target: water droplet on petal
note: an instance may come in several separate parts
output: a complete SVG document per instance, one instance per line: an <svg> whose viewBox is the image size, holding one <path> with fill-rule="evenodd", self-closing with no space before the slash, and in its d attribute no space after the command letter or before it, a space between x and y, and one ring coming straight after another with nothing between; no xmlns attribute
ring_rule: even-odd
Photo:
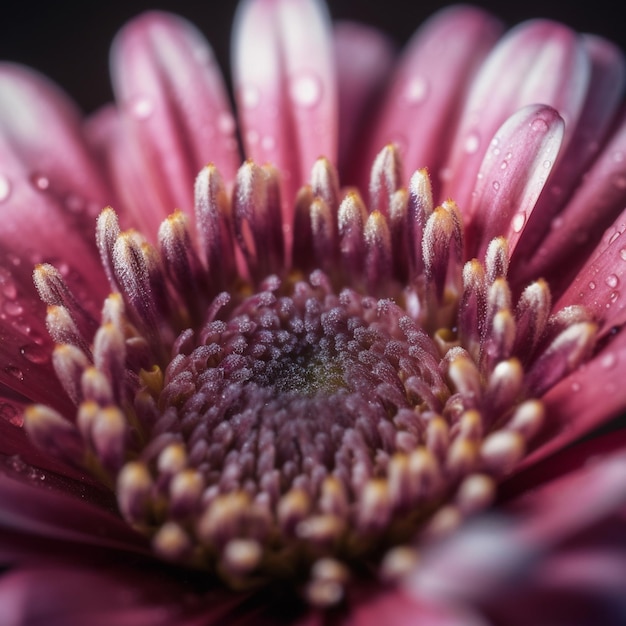
<svg viewBox="0 0 626 626"><path fill-rule="evenodd" d="M590 281L588 285L590 290L595 290L596 286L596 283L594 281Z"/></svg>
<svg viewBox="0 0 626 626"><path fill-rule="evenodd" d="M615 288L619 284L619 280L616 274L611 274L606 277L605 281L608 287Z"/></svg>
<svg viewBox="0 0 626 626"><path fill-rule="evenodd" d="M508 166L508 161L505 160L501 162L500 168L501 170L505 170Z"/></svg>
<svg viewBox="0 0 626 626"><path fill-rule="evenodd" d="M46 176L40 173L35 173L31 175L30 179L34 187L40 191L47 191L50 187L50 179Z"/></svg>
<svg viewBox="0 0 626 626"><path fill-rule="evenodd" d="M616 363L616 359L615 354L611 353L610 353L602 357L602 358L600 363L603 368L608 369L612 368L615 364Z"/></svg>
<svg viewBox="0 0 626 626"><path fill-rule="evenodd" d="M260 93L256 86L248 85L241 88L241 97L242 103L245 108L252 109L258 106L260 99Z"/></svg>
<svg viewBox="0 0 626 626"><path fill-rule="evenodd" d="M322 94L322 85L318 77L311 73L305 73L291 80L290 88L290 94L293 101L297 104L304 107L312 107L316 105L320 102Z"/></svg>
<svg viewBox="0 0 626 626"><path fill-rule="evenodd" d="M619 252L620 258L624 261L626 261L626 248L622 248Z"/></svg>
<svg viewBox="0 0 626 626"><path fill-rule="evenodd" d="M217 125L221 133L225 135L231 135L235 130L235 121L232 115L228 112L224 111L218 117Z"/></svg>
<svg viewBox="0 0 626 626"><path fill-rule="evenodd" d="M512 228L515 233L519 233L523 228L525 224L526 220L526 214L523 212L517 212L512 221Z"/></svg>
<svg viewBox="0 0 626 626"><path fill-rule="evenodd" d="M621 233L620 233L617 231L616 230L611 236L608 241L609 245L613 243L618 239Z"/></svg>
<svg viewBox="0 0 626 626"><path fill-rule="evenodd" d="M547 122L541 118L537 118L532 121L530 125L532 130L539 132L547 132L549 128Z"/></svg>
<svg viewBox="0 0 626 626"><path fill-rule="evenodd" d="M613 304L619 299L620 293L619 291L612 291L609 295L609 304ZM607 309L608 307L610 305L607 305Z"/></svg>
<svg viewBox="0 0 626 626"><path fill-rule="evenodd" d="M494 181L492 182L492 186L494 190L494 191L498 191L500 189L500 185L499 181Z"/></svg>
<svg viewBox="0 0 626 626"><path fill-rule="evenodd" d="M6 300L3 305L3 311L8 315L14 317L22 314L24 310L22 305L20 303L13 300Z"/></svg>
<svg viewBox="0 0 626 626"><path fill-rule="evenodd" d="M415 76L407 84L404 93L404 97L407 103L413 105L417 105L421 103L425 100L428 93L428 83L423 77Z"/></svg>
<svg viewBox="0 0 626 626"><path fill-rule="evenodd" d="M475 132L468 135L465 141L464 148L466 153L473 154L477 152L480 145L480 139L479 135Z"/></svg>
<svg viewBox="0 0 626 626"><path fill-rule="evenodd" d="M269 151L274 149L276 144L274 137L273 137L269 135L263 137L261 141L261 145L263 149Z"/></svg>
<svg viewBox="0 0 626 626"><path fill-rule="evenodd" d="M8 422L16 426L22 426L22 412L15 406L8 402L4 401L0 403L0 419Z"/></svg>
<svg viewBox="0 0 626 626"><path fill-rule="evenodd" d="M543 162L543 166L545 169L549 169L552 165L552 161L550 160L546 160Z"/></svg>
<svg viewBox="0 0 626 626"><path fill-rule="evenodd" d="M26 359L32 363L37 364L41 364L47 362L49 358L49 354L47 350L35 344L23 345L25 346L20 347L19 351Z"/></svg>
<svg viewBox="0 0 626 626"><path fill-rule="evenodd" d="M0 267L0 293L5 297L10 299L14 299L17 295L17 289L10 272L4 268Z"/></svg>
<svg viewBox="0 0 626 626"><path fill-rule="evenodd" d="M8 199L11 193L11 184L8 178L4 175L0 175L0 203Z"/></svg>
<svg viewBox="0 0 626 626"><path fill-rule="evenodd" d="M139 120L146 120L152 115L154 108L152 101L147 96L139 95L131 99L129 105L129 110L133 117Z"/></svg>
<svg viewBox="0 0 626 626"><path fill-rule="evenodd" d="M24 374L22 370L18 367L11 365L9 365L5 367L5 372L20 381L24 381Z"/></svg>

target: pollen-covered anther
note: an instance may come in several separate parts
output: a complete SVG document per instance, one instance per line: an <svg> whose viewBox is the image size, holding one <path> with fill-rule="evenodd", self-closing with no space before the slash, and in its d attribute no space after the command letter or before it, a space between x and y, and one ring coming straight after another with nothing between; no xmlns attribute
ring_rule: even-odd
<svg viewBox="0 0 626 626"><path fill-rule="evenodd" d="M131 524L147 525L152 502L153 480L148 468L143 462L129 462L124 465L117 477L116 489L118 505L122 514Z"/></svg>
<svg viewBox="0 0 626 626"><path fill-rule="evenodd" d="M152 546L156 553L166 560L177 561L185 558L191 550L193 543L189 535L178 522L168 521L159 528L152 540Z"/></svg>
<svg viewBox="0 0 626 626"><path fill-rule="evenodd" d="M315 562L311 571L311 577L306 589L306 597L312 605L322 608L329 607L337 604L344 598L345 586L349 580L349 571L345 565L333 558L322 558Z"/></svg>
<svg viewBox="0 0 626 626"><path fill-rule="evenodd" d="M263 548L259 542L253 539L231 539L225 546L221 555L221 565L230 576L244 576L249 574L259 566L263 555Z"/></svg>
<svg viewBox="0 0 626 626"><path fill-rule="evenodd" d="M387 583L396 583L401 581L409 574L414 571L419 562L419 553L414 547L408 546L397 546L387 551L381 562L380 571L380 576L383 581Z"/></svg>

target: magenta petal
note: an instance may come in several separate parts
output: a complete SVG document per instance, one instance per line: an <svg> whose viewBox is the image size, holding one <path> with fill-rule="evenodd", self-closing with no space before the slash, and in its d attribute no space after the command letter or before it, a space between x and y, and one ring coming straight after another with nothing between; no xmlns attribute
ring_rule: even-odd
<svg viewBox="0 0 626 626"><path fill-rule="evenodd" d="M235 126L224 84L211 50L200 32L187 21L172 15L154 12L143 15L124 27L115 40L111 55L112 76L131 162L127 177L123 169L118 170L118 186L122 189L127 186L132 190L133 200L144 199L133 211L141 212L141 222L151 222L150 234L156 233L159 223L176 208L192 211L193 205L193 183L197 174L210 158L228 179L234 176L240 160L234 135Z"/></svg>
<svg viewBox="0 0 626 626"><path fill-rule="evenodd" d="M233 57L235 90L246 155L261 164L270 162L282 171L283 218L285 225L292 225L293 201L297 189L309 179L312 166L318 157L325 156L332 162L336 162L338 130L337 126L338 106L330 22L323 4L315 0L247 0L240 5L235 24Z"/></svg>
<svg viewBox="0 0 626 626"><path fill-rule="evenodd" d="M147 554L145 539L136 533L118 517L103 509L80 499L80 494L73 496L63 493L61 489L49 489L36 476L28 482L22 479L16 480L0 473L0 499L3 503L0 512L0 528L12 532L53 540L67 541L85 545L112 548L138 554ZM0 554L11 552L12 545L3 545L2 536L0 532Z"/></svg>
<svg viewBox="0 0 626 626"><path fill-rule="evenodd" d="M356 23L346 22L335 25L334 38L339 97L339 169L342 174L342 180L346 179L343 173L352 169L352 159L357 156L355 146L361 146L362 142L361 132L367 134L367 128L363 128L363 124L391 71L394 59L394 52L390 39L375 29Z"/></svg>
<svg viewBox="0 0 626 626"><path fill-rule="evenodd" d="M497 236L507 236L510 253L514 248L551 170L560 148L564 130L563 120L553 108L540 105L529 105L510 117L496 133L486 153L478 173L467 216L469 222L467 247L469 255L482 258L490 241Z"/></svg>
<svg viewBox="0 0 626 626"><path fill-rule="evenodd" d="M459 116L464 96L477 70L501 33L500 22L481 10L464 5L442 10L424 24L415 34L401 60L391 85L388 89L375 128L368 132L367 150L362 155L361 166L362 188L367 188L370 165L380 150L389 143L396 143L402 152L405 179L418 168L429 167L437 197L439 188L437 175L455 131L455 121Z"/></svg>
<svg viewBox="0 0 626 626"><path fill-rule="evenodd" d="M558 383L542 398L545 404L547 417L545 426L533 443L535 450L524 462L524 467L532 464L571 443L626 410L626 389L623 372L626 361L626 333L620 332L612 340L605 349L595 356L592 360Z"/></svg>
<svg viewBox="0 0 626 626"><path fill-rule="evenodd" d="M577 35L562 25L546 21L536 20L519 25L504 37L485 62L471 88L445 170L444 197L453 197L461 208L469 205L477 171L489 141L506 119L523 106L536 103L548 105L557 110L566 123L565 142L569 141L581 111L587 90L590 72L589 56Z"/></svg>
<svg viewBox="0 0 626 626"><path fill-rule="evenodd" d="M626 277L626 238L623 234L626 230L626 210L623 210L611 227L607 229L595 250L580 270L574 280L558 301L557 307L562 307L574 303L584 305L594 318L604 324L604 332L609 331L610 327L623 325L626 321L626 298L623 293Z"/></svg>
<svg viewBox="0 0 626 626"><path fill-rule="evenodd" d="M425 553L420 566L410 580L409 589L419 598L423 597L443 602L466 601L482 603L497 600L505 590L514 591L518 585L523 585L535 567L541 568L552 551L559 548L568 540L595 526L621 510L626 503L626 482L623 478L626 470L626 456L619 454L565 475L562 479L530 492L516 504L518 515L517 521L495 520L487 516L470 524L441 544L435 545Z"/></svg>
<svg viewBox="0 0 626 626"><path fill-rule="evenodd" d="M561 230L562 215L561 210L574 188L580 184L581 177L587 174L593 159L597 153L621 101L626 75L625 59L621 51L609 42L596 37L588 36L582 39L591 61L591 74L586 100L567 149L560 154L558 162L537 204L536 210L530 218L528 226L521 238L517 253L525 262L521 264L525 271L523 282L528 282L533 276L542 275L547 278L537 262L527 263L540 242L550 230L550 225L558 213L555 231ZM585 228L593 221L587 212ZM588 242L594 242L593 233L589 233ZM581 250L577 248L576 254L582 258ZM597 234L599 226L595 224L594 229ZM590 183L588 175L584 184ZM546 249L553 244L547 242Z"/></svg>
<svg viewBox="0 0 626 626"><path fill-rule="evenodd" d="M107 200L108 193L94 166L91 155L83 139L79 114L67 97L48 81L31 70L6 64L0 68L0 206L3 218L0 222L0 290L2 305L0 320L0 383L14 390L24 398L49 404L58 408L67 407L67 400L53 373L49 357L50 344L45 327L45 308L35 291L32 275L34 265L43 262L57 263L70 288L79 294L85 307L95 315L106 292L106 287L93 238L93 218Z"/></svg>
<svg viewBox="0 0 626 626"><path fill-rule="evenodd" d="M554 220L535 254L523 257L524 263L512 263L513 277L517 283L524 284L532 276L542 275L549 281L553 293L558 293L567 287L575 274L579 273L574 283L561 298L561 303L578 302L581 296L588 307L599 311L601 319L608 313L612 315L616 309L608 310L606 305L611 301L595 292L595 286L608 287L598 275L601 270L611 268L620 269L626 256L626 241L615 246L609 242L621 242L621 233L626 226L626 213L616 220L616 216L626 204L626 116L623 116L620 123L610 141L585 176L583 182L565 208ZM614 220L614 224L598 244L601 236ZM583 265L590 255L592 260ZM597 251L591 252L597 244ZM612 287L606 296L613 292ZM606 277L614 272L608 271Z"/></svg>

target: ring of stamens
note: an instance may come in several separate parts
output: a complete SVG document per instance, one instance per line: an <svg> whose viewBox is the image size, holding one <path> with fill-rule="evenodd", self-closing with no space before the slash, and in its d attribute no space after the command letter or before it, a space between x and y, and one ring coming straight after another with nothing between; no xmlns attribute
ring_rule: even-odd
<svg viewBox="0 0 626 626"><path fill-rule="evenodd" d="M340 192L331 164L322 159L313 167L312 184L301 191L296 202L292 271L286 270L276 172L246 162L240 171L230 200L215 168L203 169L196 184L196 217L200 254L180 211L161 226L159 251L135 232L122 232L110 208L99 218L98 241L106 273L116 292L107 299L98 331L55 269L44 264L35 270L35 283L48 308L48 327L55 342L54 365L62 384L78 407L75 426L47 406L32 406L26 413L26 427L40 446L82 463L116 489L120 511L129 522L150 537L155 551L166 559L214 571L235 587L273 578L305 581L308 601L323 605L338 602L351 570L363 562L381 562L383 576L394 579L416 563L414 545L423 537L448 532L466 516L491 504L498 480L513 470L545 419L539 396L586 358L594 344L596 327L584 309L575 307L551 315L550 289L540 280L528 286L514 303L506 277L508 254L504 238L492 240L483 263L475 259L463 264L463 223L453 201L434 209L427 174L416 171L407 190L400 185L398 154L390 145L373 166L369 211L355 191Z"/></svg>

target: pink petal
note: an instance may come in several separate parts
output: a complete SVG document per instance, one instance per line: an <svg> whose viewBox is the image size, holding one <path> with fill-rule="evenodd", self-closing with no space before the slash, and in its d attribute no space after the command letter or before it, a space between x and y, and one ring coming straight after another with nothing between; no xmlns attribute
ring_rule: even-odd
<svg viewBox="0 0 626 626"><path fill-rule="evenodd" d="M623 478L626 470L626 457L620 453L575 472L566 474L562 479L529 492L516 505L518 521L504 521L486 517L468 524L446 542L434 545L424 553L420 566L412 576L408 587L415 597L444 602L465 601L482 603L496 600L506 591L514 591L527 584L529 572L545 563L546 556L572 538L595 526L621 510L626 502L626 482Z"/></svg>
<svg viewBox="0 0 626 626"><path fill-rule="evenodd" d="M368 132L367 148L359 162L362 188L367 189L369 169L379 151L389 143L396 143L400 148L404 164L404 174L406 179L418 168L429 167L436 197L440 188L437 175L451 142L464 97L477 70L501 33L501 24L488 14L478 9L466 6L456 6L439 12L422 26L412 38L389 87L374 129Z"/></svg>
<svg viewBox="0 0 626 626"><path fill-rule="evenodd" d="M197 29L185 20L169 14L153 12L143 15L128 24L117 36L111 52L111 69L115 93L127 142L124 146L131 160L128 176L123 169L115 172L120 192L128 185L135 201L143 197L142 203L128 207L141 214L142 222L151 222L150 235L156 233L159 223L176 208L191 211L193 207L193 183L198 172L208 161L212 161L226 177L232 178L239 164L239 156L234 135L235 125L222 79L211 49Z"/></svg>
<svg viewBox="0 0 626 626"><path fill-rule="evenodd" d="M47 487L45 482L35 473L32 478L20 476L19 481L0 473L0 500L3 504L0 510L0 526L4 531L43 538L49 541L55 540L124 551L130 554L147 554L145 539L136 533L117 516L93 504L83 501L80 494L70 495L70 482L66 485L67 493L63 493L63 488L60 484L53 489ZM0 555L10 554L14 546L6 542L0 532Z"/></svg>
<svg viewBox="0 0 626 626"><path fill-rule="evenodd" d="M415 626L419 624L424 624L430 626L485 626L489 624L471 609L451 602L441 603L425 598L416 598L402 590L394 590L386 592L375 591L350 608L349 617L337 623L341 626L379 626L383 624L387 626Z"/></svg>
<svg viewBox="0 0 626 626"><path fill-rule="evenodd" d="M283 224L290 226L293 220L293 202L297 189L308 180L312 166L318 157L325 156L332 162L337 162L338 106L330 23L323 4L315 0L245 0L239 7L235 22L233 55L234 83L246 155L260 164L270 162L280 169L282 174Z"/></svg>
<svg viewBox="0 0 626 626"><path fill-rule="evenodd" d="M626 389L623 372L626 361L626 333L620 331L605 348L595 358L555 385L543 398L546 408L546 424L533 443L535 450L525 461L523 465L528 466L569 444L620 414L626 410Z"/></svg>
<svg viewBox="0 0 626 626"><path fill-rule="evenodd" d="M43 262L56 264L87 310L98 316L101 301L107 290L94 242L93 218L107 201L109 195L82 137L79 113L66 96L44 78L29 69L3 64L0 68L0 204L3 218L0 222L0 338L0 384L15 390L24 397L60 408L69 406L66 397L57 383L49 359L50 342L45 329L45 308L35 291L32 275L34 265Z"/></svg>
<svg viewBox="0 0 626 626"><path fill-rule="evenodd" d="M548 280L553 293L558 293L570 283L574 275L579 272L578 278L561 299L565 302L577 302L582 291L588 303L599 302L603 307L606 303L588 288L592 281L596 285L594 265L587 263L587 269L580 269L603 234L626 204L626 116L622 116L621 122L610 141L585 176L582 183L564 209L554 220L535 254L524 257L524 263L513 263L511 270L515 282L523 284L533 277L540 275ZM611 249L612 258L606 260L606 265L619 266L623 264L625 253L618 253L624 246ZM610 239L623 228L626 216L622 216L604 239L604 244L600 243L600 249L606 248ZM594 255L609 253L602 253L597 249Z"/></svg>
<svg viewBox="0 0 626 626"><path fill-rule="evenodd" d="M623 294L626 278L626 238L623 233L626 229L626 208L605 233L600 242L571 284L563 294L557 303L557 308L573 303L584 305L596 320L603 323L606 331L611 326L620 326L626 322L626 300Z"/></svg>
<svg viewBox="0 0 626 626"><path fill-rule="evenodd" d="M349 169L356 154L355 145L360 147L363 142L363 135L367 136L369 129L363 125L369 113L379 97L389 74L394 60L394 51L390 39L375 29L356 23L344 22L335 25L334 38L339 97L339 168L342 174L342 180L347 181L347 177L342 173Z"/></svg>
<svg viewBox="0 0 626 626"><path fill-rule="evenodd" d="M533 257L538 244L548 231L550 224L574 189L580 183L581 177L590 166L600 147L610 123L614 121L615 114L621 101L626 75L625 59L621 51L609 42L596 37L587 36L582 39L591 60L591 75L586 100L567 149L562 153L551 177L539 200L535 211L529 220L528 227L523 233L517 253L525 261L522 266L530 270L527 260ZM530 274L526 271L526 281L539 274Z"/></svg>
<svg viewBox="0 0 626 626"><path fill-rule="evenodd" d="M569 141L583 105L589 81L589 60L585 49L577 35L562 25L546 21L537 20L521 24L506 35L485 62L471 88L445 169L443 197L453 197L462 209L469 205L478 170L489 141L508 117L525 105L539 103L554 107L564 120L566 127L565 144Z"/></svg>
<svg viewBox="0 0 626 626"><path fill-rule="evenodd" d="M473 194L466 214L469 224L466 244L469 256L483 257L489 243L493 238L504 235L508 238L510 252L514 249L519 237L552 168L562 142L564 130L563 120L553 108L541 105L529 105L510 117L496 133L485 156L478 173Z"/></svg>

